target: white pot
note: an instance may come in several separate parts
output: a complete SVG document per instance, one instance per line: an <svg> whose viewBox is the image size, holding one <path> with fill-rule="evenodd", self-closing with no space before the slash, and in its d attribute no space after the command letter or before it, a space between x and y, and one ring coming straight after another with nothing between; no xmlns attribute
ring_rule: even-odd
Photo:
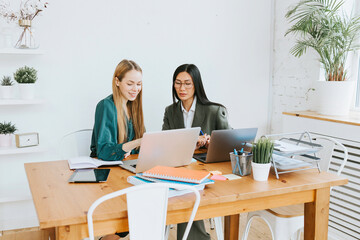
<svg viewBox="0 0 360 240"><path fill-rule="evenodd" d="M10 147L12 144L12 134L0 134L0 147Z"/></svg>
<svg viewBox="0 0 360 240"><path fill-rule="evenodd" d="M254 180L259 181L267 181L268 179L270 168L272 163L262 164L251 162L253 176Z"/></svg>
<svg viewBox="0 0 360 240"><path fill-rule="evenodd" d="M35 84L27 84L23 83L25 84L18 84L20 93L20 97L23 99L33 99L35 94Z"/></svg>
<svg viewBox="0 0 360 240"><path fill-rule="evenodd" d="M0 86L0 94L1 98L6 99L14 98L13 97L13 86Z"/></svg>
<svg viewBox="0 0 360 240"><path fill-rule="evenodd" d="M349 112L351 104L351 100L353 99L353 95L355 91L355 87L356 81L317 81L315 87L315 91L317 96L318 106L318 113L325 115L347 115Z"/></svg>

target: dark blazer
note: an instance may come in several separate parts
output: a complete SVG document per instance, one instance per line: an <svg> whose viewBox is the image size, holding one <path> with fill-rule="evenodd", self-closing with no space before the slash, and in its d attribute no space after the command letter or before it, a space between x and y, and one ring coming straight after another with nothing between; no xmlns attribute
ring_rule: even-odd
<svg viewBox="0 0 360 240"><path fill-rule="evenodd" d="M227 118L227 112L225 108L220 106L214 105L204 105L197 101L196 104L195 113L192 125L192 127L200 127L203 132L210 135L213 130L226 129L230 128ZM176 103L172 104L168 106L165 110L162 129L164 130L185 128L183 114L181 108L181 100Z"/></svg>

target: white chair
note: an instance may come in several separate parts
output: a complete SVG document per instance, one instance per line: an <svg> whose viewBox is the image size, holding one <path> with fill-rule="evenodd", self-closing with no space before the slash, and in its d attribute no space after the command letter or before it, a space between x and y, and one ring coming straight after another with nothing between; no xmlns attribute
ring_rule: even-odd
<svg viewBox="0 0 360 240"><path fill-rule="evenodd" d="M250 227L253 219L257 217L262 218L269 227L272 235L272 239L278 240L299 239L303 230L304 224L304 204L295 205L263 210L248 213L246 228L242 238L244 240L248 238ZM344 156L341 164L336 173L338 175L340 175L347 161L348 157L348 151L345 146L336 140L335 139L323 136L318 136L311 138L313 142L317 142L324 146L323 150L321 150L317 156L321 158L320 162L320 166L322 170L328 171L330 166L335 145L341 148L344 153Z"/></svg>
<svg viewBox="0 0 360 240"><path fill-rule="evenodd" d="M194 187L176 184L153 183L149 184L144 184L131 187L108 194L96 200L90 207L87 215L89 236L89 240L94 240L93 218L92 215L97 206L107 200L126 194L127 198L127 205L129 228L130 236L131 240L140 240L151 239L164 240L166 232L165 229L168 200L168 194L169 188L180 189L178 190L185 189L191 190L195 194L196 198L191 215L186 228L183 238L183 240L186 240L188 235L200 202L200 194Z"/></svg>
<svg viewBox="0 0 360 240"><path fill-rule="evenodd" d="M62 159L68 159L72 157L85 156L90 156L90 148L92 132L92 129L83 129L64 135L60 141L60 145L61 155Z"/></svg>

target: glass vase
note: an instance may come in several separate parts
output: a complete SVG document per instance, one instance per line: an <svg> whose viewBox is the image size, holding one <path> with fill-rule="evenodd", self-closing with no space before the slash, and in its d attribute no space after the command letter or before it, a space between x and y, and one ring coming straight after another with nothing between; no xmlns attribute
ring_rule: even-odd
<svg viewBox="0 0 360 240"><path fill-rule="evenodd" d="M35 38L34 31L31 25L31 20L19 20L20 34L18 39L14 47L20 49L35 49L39 47L39 45Z"/></svg>

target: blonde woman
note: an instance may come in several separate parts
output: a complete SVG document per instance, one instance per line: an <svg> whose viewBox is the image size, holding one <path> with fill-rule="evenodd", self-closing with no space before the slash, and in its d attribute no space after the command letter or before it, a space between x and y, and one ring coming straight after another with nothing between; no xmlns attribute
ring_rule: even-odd
<svg viewBox="0 0 360 240"><path fill-rule="evenodd" d="M112 83L112 89L113 93L104 99L97 104L95 115L95 121L92 135L91 148L91 157L95 157L107 161L121 160L130 154L137 152L134 149L140 146L141 139L145 131L142 104L142 71L139 65L130 60L122 60L117 66L114 73Z"/></svg>
<svg viewBox="0 0 360 240"><path fill-rule="evenodd" d="M91 148L91 157L95 157L107 161L121 160L125 158L130 154L139 152L134 149L140 146L141 139L145 131L142 104L142 71L139 65L130 60L122 60L117 66L114 73L112 83L112 94L100 101L97 105L95 115L95 121L92 135ZM101 238L103 240L115 240L125 236L129 233L117 233L114 235L108 235Z"/></svg>

